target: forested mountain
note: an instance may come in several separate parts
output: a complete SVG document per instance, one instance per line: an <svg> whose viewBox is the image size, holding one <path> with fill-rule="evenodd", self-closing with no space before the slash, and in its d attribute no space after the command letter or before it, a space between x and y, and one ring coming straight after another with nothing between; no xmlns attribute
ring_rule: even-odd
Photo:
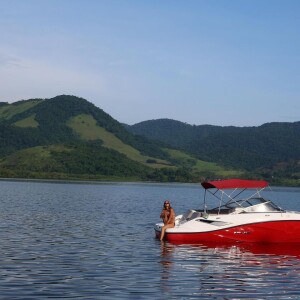
<svg viewBox="0 0 300 300"><path fill-rule="evenodd" d="M0 177L71 179L160 181L198 182L203 179L236 177L251 178L263 178L277 184L299 185L299 123L274 123L256 127L243 127L193 126L172 120L147 121L131 126L121 124L101 109L84 99L73 96L62 95L49 99L33 99L16 102L12 104L0 102Z"/></svg>
<svg viewBox="0 0 300 300"><path fill-rule="evenodd" d="M64 143L78 141L79 137L70 126L67 126L67 121L71 118L83 114L91 116L96 121L98 126L102 127L116 136L122 141L132 146L146 154L156 152L159 157L164 157L165 153L153 143L142 137L136 137L130 133L118 122L102 110L86 100L78 97L64 95L45 100L36 99L17 102L13 104L0 106L1 146L6 145L6 147L1 147L0 154L9 152L31 146L52 144L55 143Z"/></svg>
<svg viewBox="0 0 300 300"><path fill-rule="evenodd" d="M256 127L224 127L208 125L202 125L196 126L169 119L160 119L142 122L126 128L133 133L166 143L171 147L189 152L193 154L199 159L207 161L215 162L227 167L247 170L249 172L272 177L293 178L299 181L300 169L300 122L288 123L269 123Z"/></svg>
<svg viewBox="0 0 300 300"><path fill-rule="evenodd" d="M167 167L173 167L172 159L168 153L164 151L154 142L140 136L136 136L127 131L122 125L102 110L86 100L78 97L62 95L49 99L33 99L10 104L0 103L0 177L29 177L58 178L62 177L75 178L126 178L136 180L149 180L159 178L166 172L160 169Z"/></svg>

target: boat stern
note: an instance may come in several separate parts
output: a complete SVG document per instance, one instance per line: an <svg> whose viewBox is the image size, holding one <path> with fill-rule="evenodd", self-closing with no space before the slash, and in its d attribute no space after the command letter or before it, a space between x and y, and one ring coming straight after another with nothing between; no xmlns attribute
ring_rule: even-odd
<svg viewBox="0 0 300 300"><path fill-rule="evenodd" d="M154 225L155 234L156 238L160 238L162 228L164 224L162 223L158 223Z"/></svg>

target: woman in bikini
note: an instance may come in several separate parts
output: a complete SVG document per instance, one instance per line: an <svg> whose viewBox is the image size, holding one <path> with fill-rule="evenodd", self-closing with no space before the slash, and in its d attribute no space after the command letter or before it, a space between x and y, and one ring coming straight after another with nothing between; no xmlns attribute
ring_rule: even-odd
<svg viewBox="0 0 300 300"><path fill-rule="evenodd" d="M164 206L162 211L160 215L160 218L163 220L164 226L162 227L160 239L162 241L164 237L165 231L168 228L173 228L175 225L175 213L173 208L171 207L169 199L164 202Z"/></svg>

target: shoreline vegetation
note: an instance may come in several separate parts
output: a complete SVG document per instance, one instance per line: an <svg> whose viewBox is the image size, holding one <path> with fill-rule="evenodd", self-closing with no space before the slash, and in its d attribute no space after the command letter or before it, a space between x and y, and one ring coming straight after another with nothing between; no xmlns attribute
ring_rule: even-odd
<svg viewBox="0 0 300 300"><path fill-rule="evenodd" d="M75 177L63 177L63 176L59 178L50 177L46 178L46 177L42 178L20 177L0 177L0 181L9 181L32 182L40 182L59 183L63 183L86 184L119 184L117 183L124 184L183 184L200 185L201 181L182 182L178 181L145 181L138 180L137 178L133 178L107 177L105 178L103 175L101 179L81 178ZM275 187L289 187L300 188L300 180L296 181L287 179L286 181L274 182L269 182L270 186ZM206 179L209 180L219 180L215 178Z"/></svg>

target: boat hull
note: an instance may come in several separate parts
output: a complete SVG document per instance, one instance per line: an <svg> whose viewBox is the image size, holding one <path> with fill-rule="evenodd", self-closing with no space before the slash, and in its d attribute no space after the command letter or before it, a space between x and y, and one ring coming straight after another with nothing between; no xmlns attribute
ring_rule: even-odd
<svg viewBox="0 0 300 300"><path fill-rule="evenodd" d="M164 239L173 243L190 243L213 242L229 243L236 242L265 243L300 243L300 220L290 220L286 221L274 221L253 223L240 225L227 228L203 232L176 232L176 228L171 231L166 230ZM156 237L160 237L160 231L155 227Z"/></svg>

